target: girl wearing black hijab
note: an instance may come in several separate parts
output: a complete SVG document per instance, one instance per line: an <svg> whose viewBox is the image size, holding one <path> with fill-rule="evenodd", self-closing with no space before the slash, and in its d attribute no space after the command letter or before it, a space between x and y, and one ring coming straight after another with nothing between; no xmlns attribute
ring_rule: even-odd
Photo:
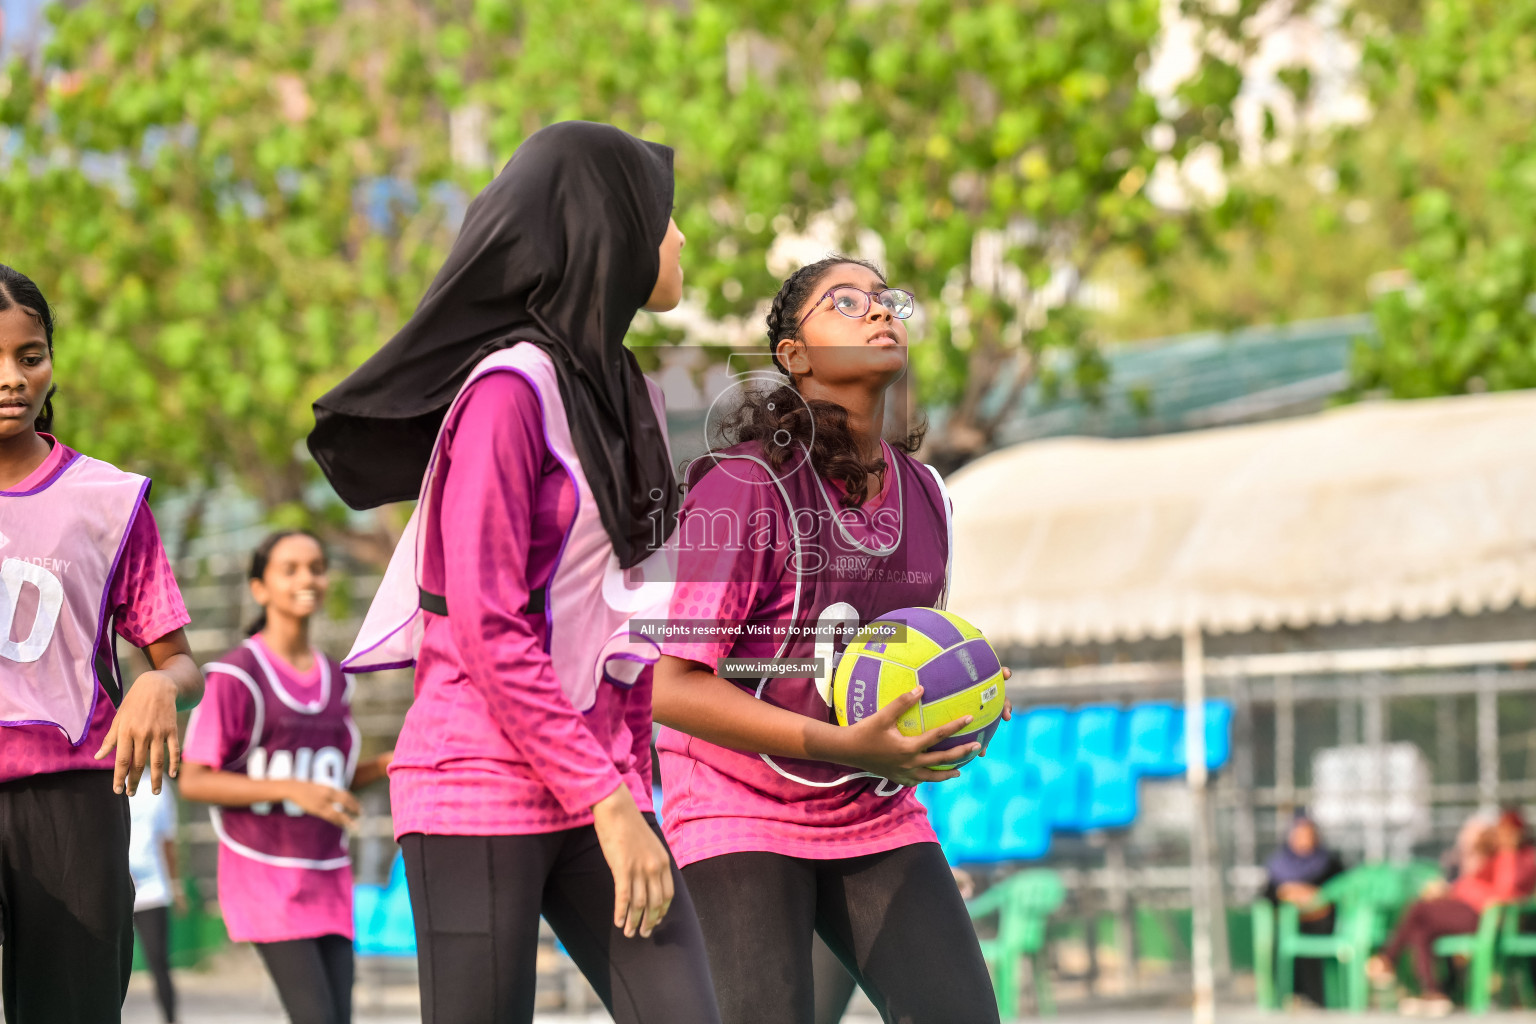
<svg viewBox="0 0 1536 1024"><path fill-rule="evenodd" d="M310 448L342 497L357 508L420 495L418 506L346 667L356 672L416 663L415 693L390 769L393 822L403 850L416 924L424 1024L496 1024L532 1021L539 922L543 914L617 1021L650 1024L719 1021L695 912L651 814L650 691L655 649L628 641L627 623L671 594L658 562L677 504L658 395L621 342L636 311L671 309L681 297L680 234L672 221L671 151L604 125L568 121L533 134L469 208L460 237L410 322L368 362L318 402Z"/></svg>

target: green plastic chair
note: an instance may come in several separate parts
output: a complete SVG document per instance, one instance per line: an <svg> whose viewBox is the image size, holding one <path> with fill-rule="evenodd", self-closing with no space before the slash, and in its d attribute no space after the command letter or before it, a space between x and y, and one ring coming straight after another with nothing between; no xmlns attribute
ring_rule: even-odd
<svg viewBox="0 0 1536 1024"><path fill-rule="evenodd" d="M1487 1013L1491 1005L1492 980L1497 958L1500 921L1506 904L1491 904L1481 914L1477 931L1466 935L1443 936L1435 941L1432 947L1433 954L1440 957L1465 956L1470 961L1466 989L1466 1005L1469 1012L1475 1014Z"/></svg>
<svg viewBox="0 0 1536 1024"><path fill-rule="evenodd" d="M1261 899L1250 906L1254 960L1256 999L1258 1007L1265 1010L1278 1010L1280 1005L1276 988L1275 962L1276 930L1276 917L1275 906L1266 899Z"/></svg>
<svg viewBox="0 0 1536 1024"><path fill-rule="evenodd" d="M1523 961L1536 959L1536 934L1521 931L1522 916L1536 913L1536 897L1520 903L1506 907L1498 941L1498 965L1503 978L1505 996L1518 992L1521 1004L1528 1007L1536 1005L1536 993L1533 989L1530 965Z"/></svg>
<svg viewBox="0 0 1536 1024"><path fill-rule="evenodd" d="M1388 865L1362 865L1336 877L1321 887L1321 897L1335 907L1335 924L1332 934L1314 935L1301 932L1299 908L1292 904L1281 904L1277 914L1275 962L1276 989L1274 1006L1287 1004L1293 992L1295 959L1302 956L1324 960L1324 993L1327 1006L1362 1011L1369 1005L1369 984L1364 967L1372 951L1384 941L1393 918L1404 902L1404 878L1401 869Z"/></svg>
<svg viewBox="0 0 1536 1024"><path fill-rule="evenodd" d="M1008 877L968 903L970 914L975 919L998 914L997 938L981 940L982 953L993 975L994 989L1001 1017L1008 1021L1017 1017L1019 1002L1018 964L1026 956L1031 961L1037 1011L1042 1015L1053 1015L1054 1009L1045 954L1048 918L1065 900L1066 888L1057 873L1047 870L1026 870Z"/></svg>

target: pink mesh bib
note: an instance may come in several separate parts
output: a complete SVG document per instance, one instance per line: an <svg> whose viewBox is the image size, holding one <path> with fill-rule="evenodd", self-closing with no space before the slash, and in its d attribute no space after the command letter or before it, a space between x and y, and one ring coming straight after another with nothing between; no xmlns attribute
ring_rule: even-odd
<svg viewBox="0 0 1536 1024"><path fill-rule="evenodd" d="M108 627L107 594L130 527L149 486L149 480L76 453L48 483L29 492L0 492L0 726L52 724L62 730L73 747L83 739L103 687L115 702L121 698L121 683Z"/></svg>
<svg viewBox="0 0 1536 1024"><path fill-rule="evenodd" d="M576 511L551 576L544 605L549 655L563 691L576 709L585 711L594 705L600 683L631 686L660 653L654 641L631 634L629 623L634 618L665 619L675 580L675 549L666 546L629 571L621 569L573 445L555 371L549 356L535 344L521 343L494 353L478 363L454 401L455 408L471 384L490 372L514 372L525 378L540 396L546 446L571 477L577 493ZM421 581L422 524L431 513L429 500L443 442L441 433L423 480L421 499L400 540L352 650L342 667L353 674L414 665L422 636L422 602L430 599ZM648 381L653 408L665 433L665 414L659 387Z"/></svg>

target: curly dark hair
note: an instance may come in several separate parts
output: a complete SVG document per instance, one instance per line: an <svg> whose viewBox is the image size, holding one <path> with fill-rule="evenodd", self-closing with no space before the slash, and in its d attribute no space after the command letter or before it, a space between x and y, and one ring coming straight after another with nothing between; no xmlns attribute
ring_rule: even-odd
<svg viewBox="0 0 1536 1024"><path fill-rule="evenodd" d="M6 265L0 263L0 313L18 306L41 323L45 333L50 360L53 355L54 319L52 310L39 288L29 277ZM35 422L35 429L42 432L51 432L54 414L52 400L58 388L51 385Z"/></svg>
<svg viewBox="0 0 1536 1024"><path fill-rule="evenodd" d="M881 476L888 467L883 457L865 461L848 425L848 410L833 402L804 398L778 356L777 347L782 340L797 336L799 311L832 268L849 263L866 268L884 279L882 270L870 262L835 253L795 271L783 283L765 320L771 357L786 381L778 386L749 392L749 397L726 418L721 427L722 448L752 440L760 443L764 457L775 470L781 468L799 446L806 446L813 468L822 476L843 485L845 492L840 502L847 508L863 504L869 475ZM886 442L909 455L919 448L927 427L923 423L903 437Z"/></svg>

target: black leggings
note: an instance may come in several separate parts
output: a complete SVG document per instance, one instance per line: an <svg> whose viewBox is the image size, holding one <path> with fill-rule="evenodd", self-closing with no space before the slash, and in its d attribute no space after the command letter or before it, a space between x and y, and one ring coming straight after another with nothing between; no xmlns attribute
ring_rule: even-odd
<svg viewBox="0 0 1536 1024"><path fill-rule="evenodd" d="M545 918L618 1024L719 1024L702 937L686 886L674 866L675 899L667 916L649 939L627 938L612 923L615 895L613 878L591 826L554 833L492 837L407 834L401 838L417 936L423 1024L527 1024L533 1020L540 913Z"/></svg>
<svg viewBox="0 0 1536 1024"><path fill-rule="evenodd" d="M42 774L0 784L0 977L5 1019L11 1024L98 1024L119 1019L132 965L134 887L128 867L129 809L127 796L112 793L113 771L89 769Z"/></svg>
<svg viewBox="0 0 1536 1024"><path fill-rule="evenodd" d="M174 1024L176 1017L176 995L170 972L169 957L169 912L167 907L163 906L137 911L133 915L133 922L141 949L154 980L157 998L166 1024Z"/></svg>
<svg viewBox="0 0 1536 1024"><path fill-rule="evenodd" d="M815 1000L815 1024L840 1024L847 1010L858 983L818 935L814 941L812 955L813 985Z"/></svg>
<svg viewBox="0 0 1536 1024"><path fill-rule="evenodd" d="M871 999L887 1024L996 1024L998 1013L990 980L973 927L946 860L937 844L920 843L877 854L837 860L809 860L761 852L726 854L691 864L684 870L708 945L711 969L725 1024L813 1024L817 1013L812 933L819 934Z"/></svg>
<svg viewBox="0 0 1536 1024"><path fill-rule="evenodd" d="M254 944L276 985L283 1006L292 1024L350 1024L352 1017L352 994L355 967L352 941L341 935L329 934L314 938Z"/></svg>

